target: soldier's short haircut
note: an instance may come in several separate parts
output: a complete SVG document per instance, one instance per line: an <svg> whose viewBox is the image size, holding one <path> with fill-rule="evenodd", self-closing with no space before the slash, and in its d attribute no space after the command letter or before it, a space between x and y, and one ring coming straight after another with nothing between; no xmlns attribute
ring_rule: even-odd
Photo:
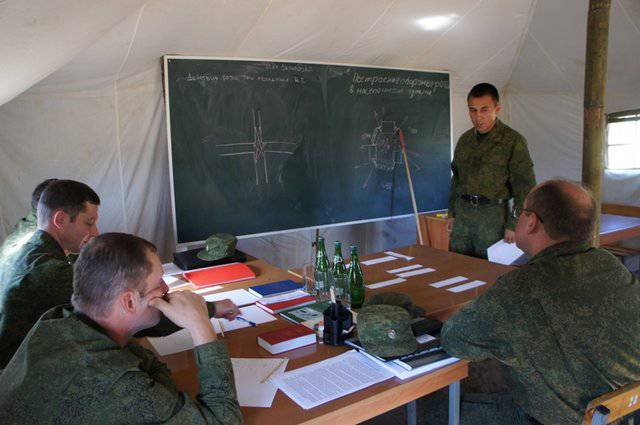
<svg viewBox="0 0 640 425"><path fill-rule="evenodd" d="M49 184L42 193L37 207L38 225L42 227L47 225L56 211L61 210L70 216L70 220L74 221L78 214L85 210L85 201L95 205L100 205L100 199L93 189L83 183L71 180L58 180Z"/></svg>
<svg viewBox="0 0 640 425"><path fill-rule="evenodd" d="M596 216L596 208L595 201L589 190L579 184L565 180L556 179L547 181L529 193L526 199L526 207L536 213L543 221L543 225L546 232L552 239L557 240L567 239L573 241L586 241L591 239L595 228ZM571 187L584 189L586 196L577 196L569 191Z"/></svg>
<svg viewBox="0 0 640 425"><path fill-rule="evenodd" d="M477 98L482 97L487 95L491 96L496 103L499 103L499 93L496 87L489 83L479 83L474 86L470 91L467 97L467 101L473 97Z"/></svg>
<svg viewBox="0 0 640 425"><path fill-rule="evenodd" d="M38 205L42 192L52 183L59 180L55 178L50 178L52 179L47 179L42 182L36 186L32 193L31 204L32 210L36 212Z"/></svg>
<svg viewBox="0 0 640 425"><path fill-rule="evenodd" d="M156 253L157 249L153 244L137 236L121 233L106 233L93 238L82 250L74 266L73 291L71 301L76 310L98 317L107 315L115 299L126 290L144 290L146 278L152 272L152 264L149 260L148 253Z"/></svg>

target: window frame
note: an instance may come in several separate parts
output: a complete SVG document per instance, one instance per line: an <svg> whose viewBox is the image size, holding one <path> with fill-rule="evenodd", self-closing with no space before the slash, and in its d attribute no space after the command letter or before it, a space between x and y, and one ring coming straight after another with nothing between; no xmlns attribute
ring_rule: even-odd
<svg viewBox="0 0 640 425"><path fill-rule="evenodd" d="M640 151L640 108L637 109L634 109L616 112L605 115L606 124L605 141L606 139L605 148L605 169L610 170L629 170L640 171L640 164L636 164L634 159L634 165L638 165L631 168L609 168L609 148L613 146L633 146ZM632 121L637 122L639 139L634 143L626 144L628 143L620 143L610 144L608 135L609 133L609 124L625 122L629 122Z"/></svg>

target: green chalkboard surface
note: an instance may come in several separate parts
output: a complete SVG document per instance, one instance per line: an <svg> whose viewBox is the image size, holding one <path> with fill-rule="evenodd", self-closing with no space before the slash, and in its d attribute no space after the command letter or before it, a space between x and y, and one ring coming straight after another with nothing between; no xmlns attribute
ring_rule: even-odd
<svg viewBox="0 0 640 425"><path fill-rule="evenodd" d="M419 211L446 208L450 182L450 107L449 74L341 65L197 58L167 56L164 63L166 99L171 163L174 216L178 243L199 241L216 232L247 235L365 220L371 220L412 213L412 208L399 137L401 131L404 135Z"/></svg>

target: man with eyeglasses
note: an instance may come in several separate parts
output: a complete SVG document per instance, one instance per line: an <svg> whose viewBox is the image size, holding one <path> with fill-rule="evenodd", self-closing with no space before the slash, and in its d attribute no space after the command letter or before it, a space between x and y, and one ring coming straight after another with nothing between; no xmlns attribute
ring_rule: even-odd
<svg viewBox="0 0 640 425"><path fill-rule="evenodd" d="M44 314L34 326L0 377L0 424L48 423L63 424L128 424L139 423L236 424L243 422L236 394L232 368L226 345L218 340L209 316L207 305L202 297L188 291L167 294L167 286L162 279L162 266L154 245L136 236L117 233L108 233L96 237L84 247L75 265L72 304L55 307ZM163 315L180 327L188 329L193 340L200 390L196 400L178 391L166 366L157 360L152 353L131 341L133 336L158 325ZM229 302L216 305L216 317L235 318L238 308Z"/></svg>
<svg viewBox="0 0 640 425"><path fill-rule="evenodd" d="M526 265L500 277L489 290L467 305L445 323L441 335L443 347L449 354L474 361L493 359L501 363L509 388L508 394L470 395L463 404L462 423L475 423L477 416L503 418L505 423L544 424L575 424L581 422L588 402L598 396L631 382L640 380L640 282L615 257L605 250L592 245L596 212L594 200L587 190L577 184L561 180L551 180L535 187L526 197L523 207L515 210L519 218L515 231L516 244L532 258Z"/></svg>
<svg viewBox="0 0 640 425"><path fill-rule="evenodd" d="M448 210L447 229L451 234L450 247L452 251L481 258L487 258L487 248L502 238L509 243L514 241L515 220L509 215L509 204L512 199L515 206L520 207L526 195L535 184L533 166L524 137L497 118L501 108L498 91L492 84L480 83L472 88L467 97L469 115L474 126L461 136L456 146L452 163L451 193Z"/></svg>

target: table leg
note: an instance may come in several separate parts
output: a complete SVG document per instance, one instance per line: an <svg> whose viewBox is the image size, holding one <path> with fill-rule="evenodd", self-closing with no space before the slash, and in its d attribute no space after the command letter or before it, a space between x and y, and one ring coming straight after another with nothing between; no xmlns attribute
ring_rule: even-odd
<svg viewBox="0 0 640 425"><path fill-rule="evenodd" d="M417 408L416 401L414 400L406 404L407 421L407 425L416 425L417 423Z"/></svg>
<svg viewBox="0 0 640 425"><path fill-rule="evenodd" d="M449 385L449 425L460 425L460 381L457 381Z"/></svg>

